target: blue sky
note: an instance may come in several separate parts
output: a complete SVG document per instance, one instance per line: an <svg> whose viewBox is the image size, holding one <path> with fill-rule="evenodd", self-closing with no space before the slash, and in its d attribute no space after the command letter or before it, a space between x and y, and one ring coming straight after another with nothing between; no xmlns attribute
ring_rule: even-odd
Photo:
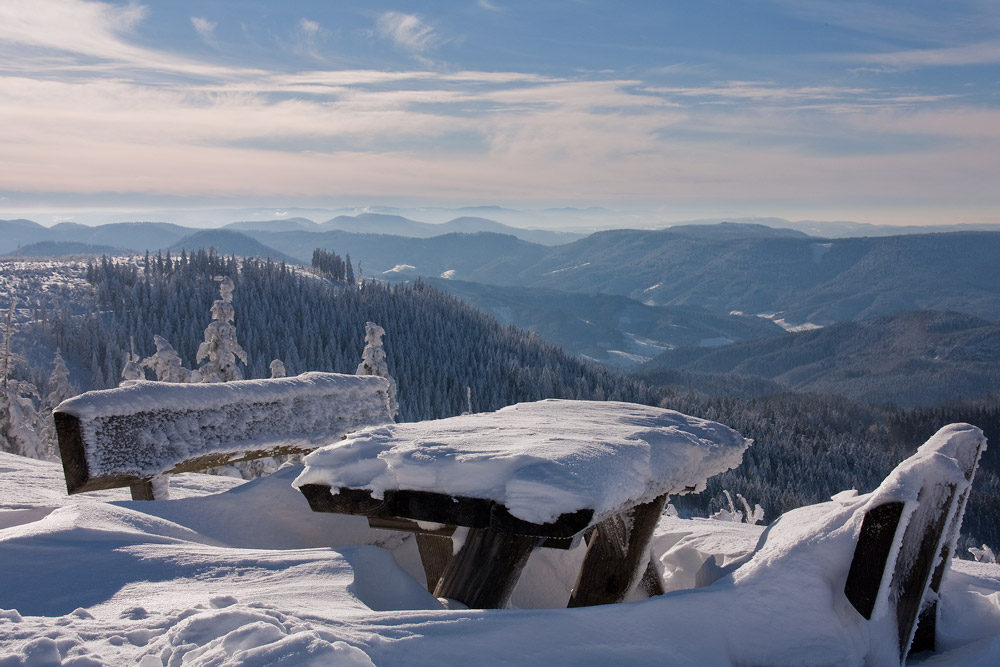
<svg viewBox="0 0 1000 667"><path fill-rule="evenodd" d="M0 5L0 212L41 208L206 206L499 205L527 208L568 206L650 210L665 221L700 217L771 216L892 223L1000 222L1000 4L994 0L883 2L800 0L645 2L460 0L451 2L219 1L88 2L81 0L1 0Z"/></svg>

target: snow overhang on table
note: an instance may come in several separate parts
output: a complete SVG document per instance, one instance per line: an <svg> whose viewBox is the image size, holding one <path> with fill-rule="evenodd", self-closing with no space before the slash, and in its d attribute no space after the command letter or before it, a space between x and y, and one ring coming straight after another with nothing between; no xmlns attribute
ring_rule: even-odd
<svg viewBox="0 0 1000 667"><path fill-rule="evenodd" d="M701 491L709 477L740 465L744 451L752 442L727 426L664 409L627 403L562 400L547 400L506 407L498 411L416 423L393 424L362 430L337 443L318 449L305 459L306 466L292 486L324 485L336 494L342 489L368 489L376 499L393 490L427 491L455 496L489 499L501 504L516 518L539 524L552 522L561 515L588 508L594 511L593 522L663 495Z"/></svg>

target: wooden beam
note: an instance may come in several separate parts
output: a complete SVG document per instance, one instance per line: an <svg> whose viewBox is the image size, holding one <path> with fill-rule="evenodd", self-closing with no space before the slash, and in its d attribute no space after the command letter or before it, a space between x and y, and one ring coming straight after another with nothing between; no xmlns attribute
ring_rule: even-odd
<svg viewBox="0 0 1000 667"><path fill-rule="evenodd" d="M131 485L130 488L132 500L139 501L151 501L156 499L152 482L151 480L143 480L137 484Z"/></svg>
<svg viewBox="0 0 1000 667"><path fill-rule="evenodd" d="M866 619L871 619L904 505L902 502L891 502L872 508L865 514L845 585L845 595L859 613Z"/></svg>
<svg viewBox="0 0 1000 667"><path fill-rule="evenodd" d="M428 592L434 593L442 577L453 557L453 542L449 537L420 533L416 533L415 537L425 575Z"/></svg>
<svg viewBox="0 0 1000 667"><path fill-rule="evenodd" d="M975 449L961 448L956 453L956 459L963 470L969 485L963 492L947 526L938 563L931 578L930 587L934 598L922 607L909 650L913 654L925 651L934 651L936 643L936 629L938 610L937 599L940 593L942 580L958 538L973 479L985 444L981 441Z"/></svg>
<svg viewBox="0 0 1000 667"><path fill-rule="evenodd" d="M942 547L942 539L953 503L956 498L956 487L952 484L933 484L923 487L918 496L918 506L907 523L900 549L890 595L896 598L896 610L900 657L901 663L907 656L926 591L930 588L930 582L934 567Z"/></svg>
<svg viewBox="0 0 1000 667"><path fill-rule="evenodd" d="M332 494L330 485L306 484L299 487L313 511L353 514L382 519L407 519L490 530L497 532L552 538L551 545L556 548L568 548L576 536L588 527L593 516L593 509L584 509L562 514L553 522L541 524L516 518L501 504L490 499L456 496L428 491L405 490L386 490L381 498L374 498L371 490L343 488Z"/></svg>
<svg viewBox="0 0 1000 667"><path fill-rule="evenodd" d="M435 597L456 599L471 608L498 609L506 606L532 550L539 541L538 537L496 532L488 529L471 528L462 547L448 564L434 592Z"/></svg>
<svg viewBox="0 0 1000 667"><path fill-rule="evenodd" d="M589 538L587 552L577 581L568 603L568 607L576 607L615 603L623 601L639 577L639 569L647 563L649 543L666 501L667 493L648 503L638 505L627 511L611 517L597 524Z"/></svg>

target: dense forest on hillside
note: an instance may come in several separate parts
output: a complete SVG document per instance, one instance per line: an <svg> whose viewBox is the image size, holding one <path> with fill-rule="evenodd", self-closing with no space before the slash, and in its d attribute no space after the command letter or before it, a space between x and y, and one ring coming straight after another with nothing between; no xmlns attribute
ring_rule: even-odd
<svg viewBox="0 0 1000 667"><path fill-rule="evenodd" d="M165 337L190 367L209 319L209 310L219 291L214 276L229 276L234 282L235 323L239 342L248 354L247 378L267 377L270 360L280 358L291 375L312 370L354 373L360 359L366 321L374 321L386 330L385 347L390 370L399 384L400 418L407 421L455 416L468 408L467 387L474 411L494 410L512 403L548 398L615 399L652 404L658 395L638 382L570 357L558 349L512 327L501 327L492 318L427 285L387 285L368 281L359 287L321 279L279 263L236 259L202 251L173 258L156 255L134 262L116 262L106 258L87 270L87 279L96 287L96 309L84 317L55 317L52 326L59 347L91 365L95 388L117 386L131 339L140 358L153 353L153 335Z"/></svg>
<svg viewBox="0 0 1000 667"><path fill-rule="evenodd" d="M962 421L982 428L989 442L977 473L962 529L968 546L1000 545L1000 529L995 518L1000 515L1000 407L994 400L917 409L868 406L839 397L788 393L755 398L711 397L691 392L676 392L665 395L660 405L693 415L723 422L754 441L739 467L710 479L704 493L671 499L682 515L704 516L726 506L723 490L742 494L751 504L758 503L765 509L765 523L795 507L824 501L842 490L855 489L862 493L873 490L898 463L911 454L942 426Z"/></svg>

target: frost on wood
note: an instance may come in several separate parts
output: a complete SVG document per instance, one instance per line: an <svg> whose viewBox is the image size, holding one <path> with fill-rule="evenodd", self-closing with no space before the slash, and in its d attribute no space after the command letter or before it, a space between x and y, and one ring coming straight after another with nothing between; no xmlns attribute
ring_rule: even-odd
<svg viewBox="0 0 1000 667"><path fill-rule="evenodd" d="M750 442L726 426L664 409L627 403L555 400L517 404L494 412L416 423L394 424L365 431L309 455L295 485L315 484L329 486L335 491L342 488L369 489L377 497L392 489L418 490L493 500L504 505L514 517L537 523L549 523L563 514L592 508L595 522L628 507L653 500L662 494L701 490L708 477L737 466Z"/></svg>
<svg viewBox="0 0 1000 667"><path fill-rule="evenodd" d="M362 354L362 360L356 371L356 375L372 375L386 378L390 383L390 409L394 417L398 413L398 405L396 401L396 383L389 373L382 341L385 332L383 328L370 321L366 323L365 347Z"/></svg>
<svg viewBox="0 0 1000 667"><path fill-rule="evenodd" d="M308 373L293 378L241 381L219 384L181 384L138 381L118 389L90 392L64 402L56 411L79 419L88 479L125 475L145 479L183 467L182 463L199 457L216 458L222 462L238 460L249 452L264 450L287 453L309 449L328 443L353 430L392 421L388 411L387 382L381 378L322 373Z"/></svg>

